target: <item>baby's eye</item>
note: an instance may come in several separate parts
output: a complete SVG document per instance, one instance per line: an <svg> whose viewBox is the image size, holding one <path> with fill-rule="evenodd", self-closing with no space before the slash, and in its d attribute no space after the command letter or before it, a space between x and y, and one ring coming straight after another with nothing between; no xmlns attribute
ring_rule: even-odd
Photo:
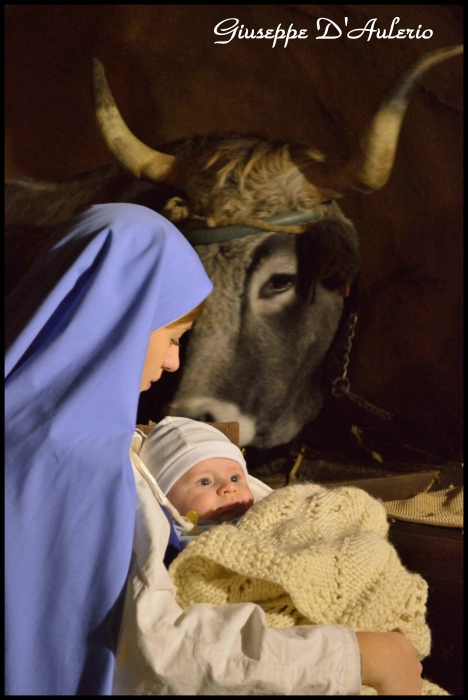
<svg viewBox="0 0 468 700"><path fill-rule="evenodd" d="M199 485L204 486L208 486L211 484L211 480L207 477L203 478L201 478L198 482Z"/></svg>
<svg viewBox="0 0 468 700"><path fill-rule="evenodd" d="M235 475L231 476L230 480L234 482L238 482L239 480L239 479L238 475Z"/></svg>

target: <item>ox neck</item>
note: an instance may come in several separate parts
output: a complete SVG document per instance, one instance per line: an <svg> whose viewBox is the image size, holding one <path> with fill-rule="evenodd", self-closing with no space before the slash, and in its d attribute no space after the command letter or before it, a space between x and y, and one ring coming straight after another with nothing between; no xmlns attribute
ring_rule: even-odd
<svg viewBox="0 0 468 700"><path fill-rule="evenodd" d="M227 241L267 231L262 228L240 224L234 224L225 226L190 230L185 228L180 228L181 232L193 246L213 243ZM290 211L277 214L261 220L274 225L281 229L281 226L289 226L297 224L301 224L318 219L322 217L322 213L319 209L307 212Z"/></svg>

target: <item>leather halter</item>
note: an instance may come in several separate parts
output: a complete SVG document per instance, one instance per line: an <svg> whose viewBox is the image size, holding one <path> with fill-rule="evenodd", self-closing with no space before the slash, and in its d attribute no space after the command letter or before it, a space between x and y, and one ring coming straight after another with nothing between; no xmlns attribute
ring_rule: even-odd
<svg viewBox="0 0 468 700"><path fill-rule="evenodd" d="M266 232L265 229L238 224L210 228L196 229L179 228L183 234L192 245L201 245L231 240L262 232ZM316 220L324 216L318 208L317 210L306 212L290 211L277 214L262 220L269 223L278 225L278 227L304 223Z"/></svg>

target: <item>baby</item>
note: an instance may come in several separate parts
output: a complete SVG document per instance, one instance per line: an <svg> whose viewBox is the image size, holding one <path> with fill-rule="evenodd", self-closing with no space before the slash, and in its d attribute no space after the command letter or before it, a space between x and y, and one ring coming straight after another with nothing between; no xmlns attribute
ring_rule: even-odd
<svg viewBox="0 0 468 700"><path fill-rule="evenodd" d="M248 483L249 476L244 458L240 449L218 430L212 426L191 419L178 417L166 417L156 425L143 443L139 456L156 480L163 493L181 515L189 515L190 519L200 526L235 520L245 513L248 508L253 505L254 497ZM176 526L182 545L186 544L181 529Z"/></svg>

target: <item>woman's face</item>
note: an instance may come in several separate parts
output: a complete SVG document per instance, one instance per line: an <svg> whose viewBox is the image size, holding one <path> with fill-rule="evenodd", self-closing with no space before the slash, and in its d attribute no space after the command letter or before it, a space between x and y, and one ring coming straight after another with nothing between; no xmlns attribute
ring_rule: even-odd
<svg viewBox="0 0 468 700"><path fill-rule="evenodd" d="M159 380L163 370L173 372L177 370L179 366L179 340L185 331L191 328L193 322L188 322L170 328L164 327L152 332L150 338L141 380L140 391L146 391L151 387L151 383Z"/></svg>

